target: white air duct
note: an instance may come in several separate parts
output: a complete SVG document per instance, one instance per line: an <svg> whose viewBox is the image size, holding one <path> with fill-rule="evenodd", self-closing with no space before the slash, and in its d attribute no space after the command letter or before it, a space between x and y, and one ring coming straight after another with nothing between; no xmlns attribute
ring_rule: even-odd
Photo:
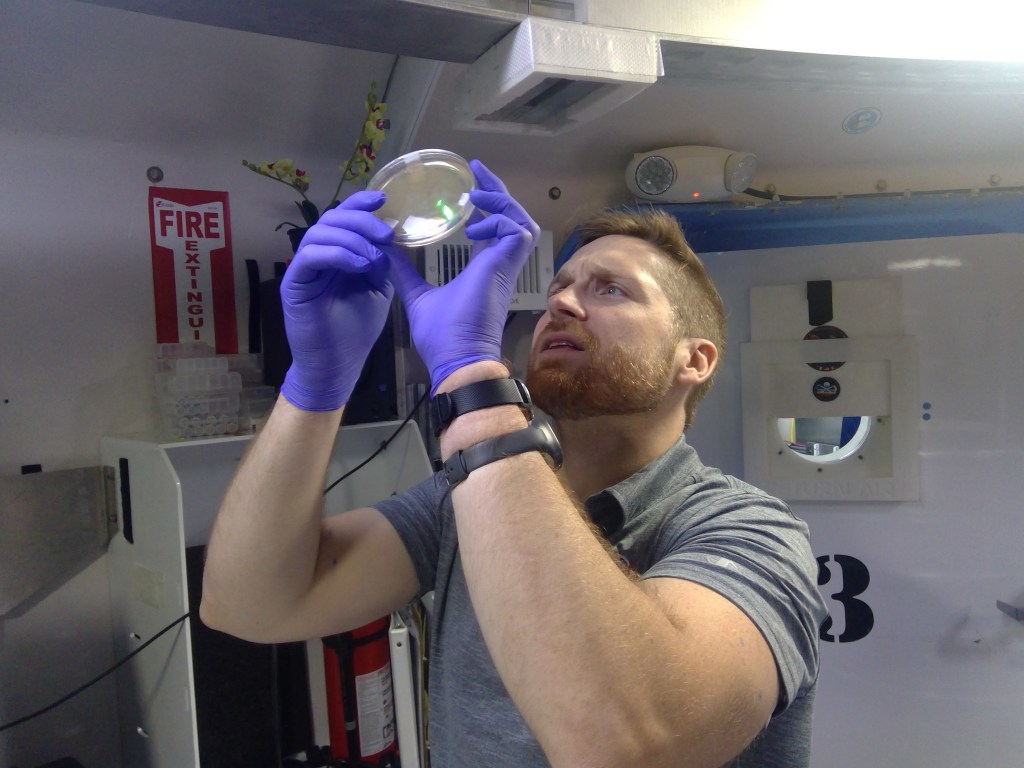
<svg viewBox="0 0 1024 768"><path fill-rule="evenodd" d="M456 86L455 127L514 133L553 135L564 132L607 112L628 100L655 82L664 73L659 42L655 34L529 17L462 72Z"/></svg>

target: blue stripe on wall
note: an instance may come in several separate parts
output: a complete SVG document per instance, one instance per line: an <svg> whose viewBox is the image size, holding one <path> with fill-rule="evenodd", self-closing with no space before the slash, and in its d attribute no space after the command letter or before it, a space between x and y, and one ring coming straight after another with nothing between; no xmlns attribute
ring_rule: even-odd
<svg viewBox="0 0 1024 768"><path fill-rule="evenodd" d="M698 253L750 250L842 243L1024 232L1024 192L1017 190L986 190L978 193L920 194L905 196L871 195L862 197L794 200L757 204L718 203L654 206L675 216L680 223L691 246ZM556 271L576 249L576 237L571 235L556 256Z"/></svg>

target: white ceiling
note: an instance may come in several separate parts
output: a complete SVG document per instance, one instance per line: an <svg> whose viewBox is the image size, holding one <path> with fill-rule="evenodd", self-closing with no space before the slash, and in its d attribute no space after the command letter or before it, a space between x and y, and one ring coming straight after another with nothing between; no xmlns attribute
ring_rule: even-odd
<svg viewBox="0 0 1024 768"><path fill-rule="evenodd" d="M493 158L515 153L518 160L502 170L507 181L528 192L524 200L535 211L551 207L544 194L552 185L561 189L560 210L546 226L555 228L587 216L597 206L627 202L623 174L632 153L683 144L701 144L754 152L760 165L752 186L762 190L772 185L779 194L793 196L870 194L883 189L890 192L986 188L994 178L1004 187L1024 185L1024 94L902 92L891 89L858 91L760 86L744 82L726 83L690 82L676 77L662 80L616 110L569 133L556 137L523 137L450 130L453 84L459 65L448 65L417 139L424 146L448 146L470 157ZM864 108L878 108L882 117L875 127L863 134L846 134L842 124L848 115Z"/></svg>
<svg viewBox="0 0 1024 768"><path fill-rule="evenodd" d="M889 191L986 187L996 178L1001 186L1024 186L1024 87L1019 87L1022 65L943 65L904 81L874 61L850 57L794 56L779 52L730 50L677 39L664 44L667 76L616 111L560 137L511 136L451 130L455 76L475 54L523 18L507 11L456 14L426 23L419 13L436 14L439 3L416 0L312 0L283 7L274 0L249 0L242 15L223 10L242 6L179 0L97 0L88 4L58 0L6 0L0 23L6 73L0 73L5 105L3 123L20 130L51 130L56 122L80 135L137 141L218 142L265 146L274 135L316 149L325 125L337 120L338 105L329 99L333 83L349 89L387 73L396 50L412 44L460 51L462 61L445 64L416 139L417 146L440 146L489 160L553 229L565 226L583 207L624 201L623 171L632 153L680 144L708 144L756 153L760 163L753 187L772 185L783 195L862 194L884 185ZM159 77L174 46L181 46L179 66L193 85L203 67L224 80L224 88L198 94L195 112L188 112L191 94L172 77ZM359 44L379 52L297 42L293 39L344 32L360 31ZM281 113L255 116L240 126L237 118L269 88L281 95ZM867 133L851 135L842 130L844 118L862 108L878 108L882 119ZM143 9L150 14L204 21L202 14L220 13L206 22L237 31L205 34L207 27L97 6ZM37 57L31 81L17 73L25 58ZM104 99L104 111L84 109L87 99ZM547 193L555 185L564 193L556 208ZM60 48L60 61L44 58L37 52ZM374 35L372 13L386 14ZM346 122L330 140L353 133ZM98 84L124 81L120 92ZM26 104L26 112L14 114L14 104ZM14 29L21 19L35 28ZM303 71L294 72L295 59L303 61Z"/></svg>
<svg viewBox="0 0 1024 768"><path fill-rule="evenodd" d="M590 0L577 6L576 14L587 13L595 20L650 29L660 25L666 75L659 83L590 130L579 131L551 154L576 159L608 154L621 158L632 152L683 143L711 143L754 152L760 157L763 183L774 172L783 181L812 168L820 173L813 190L792 189L787 192L864 191L863 172L887 169L898 187L916 187L934 176L968 187L984 184L996 173L1008 184L1023 184L1024 65L987 62L945 62L820 55L769 49L772 44L757 28L740 32L734 41L712 38L736 27L733 19L759 13L756 4L703 0L687 3L633 0L629 15L618 0ZM530 12L553 16L572 14L572 2L515 0L306 0L285 10L274 0L250 0L243 6L182 0L92 0L95 4L139 10L153 14L319 42L339 41L350 46L454 62L450 70L474 59ZM821 11L821 4L788 2L762 5L765 23L786 18L785 8L826 15L800 27L792 15L779 29L802 30L803 40L784 41L813 51L840 44L837 28L845 24L863 31L875 26L879 39L900 40L931 34L937 19L951 19L955 28L973 26L969 6L960 5L956 14L925 13L927 4L902 3L902 23L912 24L914 7L921 8L919 25L893 29L894 15L864 22L877 4ZM875 129L861 135L846 135L841 126L846 115L864 107L879 109L883 118ZM851 179L823 179L828 169L850 169ZM1000 17L988 22L996 42ZM467 144L489 147L492 141L468 139ZM1007 26L1016 20L1000 13ZM446 104L443 88L436 98Z"/></svg>

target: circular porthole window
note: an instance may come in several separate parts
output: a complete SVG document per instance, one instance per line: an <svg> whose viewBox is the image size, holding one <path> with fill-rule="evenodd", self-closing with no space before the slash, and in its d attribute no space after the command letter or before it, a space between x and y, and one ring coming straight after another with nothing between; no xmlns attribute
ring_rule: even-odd
<svg viewBox="0 0 1024 768"><path fill-rule="evenodd" d="M838 463L858 453L868 438L871 429L872 417L864 416L837 416L835 417L796 417L778 418L777 423L778 434L787 448L801 459L820 464L831 464Z"/></svg>

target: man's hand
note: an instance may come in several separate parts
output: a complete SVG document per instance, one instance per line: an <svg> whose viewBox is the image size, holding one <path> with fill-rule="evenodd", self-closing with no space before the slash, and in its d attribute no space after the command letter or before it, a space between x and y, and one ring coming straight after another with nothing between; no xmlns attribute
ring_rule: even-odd
<svg viewBox="0 0 1024 768"><path fill-rule="evenodd" d="M511 197L501 180L477 160L470 162L478 186L469 195L476 208L465 233L474 242L474 255L465 269L449 283L440 287L429 286L404 257L393 257L391 267L396 289L406 309L415 346L430 373L432 395L446 377L463 366L482 360L500 360L502 335L509 304L517 279L540 230L520 204ZM480 212L492 213L487 218Z"/></svg>
<svg viewBox="0 0 1024 768"><path fill-rule="evenodd" d="M293 405L305 410L322 411L337 409L347 402L357 382L366 358L379 335L386 320L394 288L388 280L388 258L382 250L392 241L393 230L372 213L384 203L384 194L377 192L356 192L334 209L326 212L306 234L283 279L281 293L286 332L293 360L280 392Z"/></svg>

